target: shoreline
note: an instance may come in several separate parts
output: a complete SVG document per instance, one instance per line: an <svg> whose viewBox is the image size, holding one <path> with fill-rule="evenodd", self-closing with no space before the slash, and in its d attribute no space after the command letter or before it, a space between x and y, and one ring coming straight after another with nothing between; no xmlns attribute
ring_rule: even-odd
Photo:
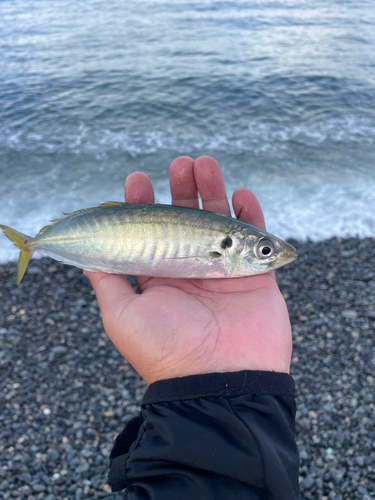
<svg viewBox="0 0 375 500"><path fill-rule="evenodd" d="M116 350L104 332L96 299L88 281L79 269L59 263L49 258L33 259L21 285L16 285L16 262L0 263L0 371L2 411L0 417L0 483L8 484L1 498L12 498L11 491L21 492L19 498L62 500L70 498L122 498L121 494L111 494L106 483L109 453L116 436L139 408L146 385ZM332 498L360 498L364 500L375 498L375 272L375 238L332 238L321 242L287 240L297 248L298 260L276 271L277 279L290 313L294 346L291 373L295 379L297 392L297 441L300 452L301 499Z"/></svg>

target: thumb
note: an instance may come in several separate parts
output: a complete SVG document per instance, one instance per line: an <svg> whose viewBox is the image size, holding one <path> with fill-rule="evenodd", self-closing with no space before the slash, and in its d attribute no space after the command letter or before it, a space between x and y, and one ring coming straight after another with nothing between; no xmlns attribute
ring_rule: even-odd
<svg viewBox="0 0 375 500"><path fill-rule="evenodd" d="M126 307L137 295L128 281L124 276L99 272L84 271L85 276L89 279L96 295L101 312L103 321L105 327L110 325L112 321L116 319Z"/></svg>

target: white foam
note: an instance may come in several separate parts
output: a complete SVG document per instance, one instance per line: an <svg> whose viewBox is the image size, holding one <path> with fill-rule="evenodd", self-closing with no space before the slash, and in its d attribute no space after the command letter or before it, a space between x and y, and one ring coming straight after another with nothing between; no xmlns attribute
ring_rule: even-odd
<svg viewBox="0 0 375 500"><path fill-rule="evenodd" d="M152 154L162 149L183 151L208 150L222 151L231 154L273 152L285 149L285 144L290 141L309 146L317 146L326 141L337 143L375 144L375 121L365 117L348 115L338 118L332 118L300 124L286 124L270 123L254 118L248 122L246 127L237 127L231 123L220 123L215 133L203 133L197 126L187 124L182 131L170 127L157 129L139 128L135 130L126 127L121 132L108 129L99 129L82 123L78 126L62 133L49 130L35 132L23 131L14 132L8 128L0 129L0 144L18 150L26 149L32 151L43 149L54 153L71 152L98 151L98 154L104 154L114 149L126 152L135 157L139 155Z"/></svg>

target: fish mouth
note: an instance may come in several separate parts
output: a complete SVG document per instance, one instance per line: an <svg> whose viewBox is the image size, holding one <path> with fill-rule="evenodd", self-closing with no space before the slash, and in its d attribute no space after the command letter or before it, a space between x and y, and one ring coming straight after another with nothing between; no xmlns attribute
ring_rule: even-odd
<svg viewBox="0 0 375 500"><path fill-rule="evenodd" d="M285 249L283 253L283 263L285 264L290 263L297 259L298 256L295 248L291 245L287 243L285 243L286 248Z"/></svg>

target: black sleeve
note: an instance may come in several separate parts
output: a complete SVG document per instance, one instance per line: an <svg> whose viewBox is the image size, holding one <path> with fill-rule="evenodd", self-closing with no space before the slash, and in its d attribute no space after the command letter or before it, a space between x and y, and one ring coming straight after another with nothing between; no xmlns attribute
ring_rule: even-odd
<svg viewBox="0 0 375 500"><path fill-rule="evenodd" d="M131 500L298 500L298 470L299 462L294 430L295 413L294 382L289 374L259 371L243 371L232 373L213 373L159 381L150 385L144 396L141 414L130 421L116 440L110 458L109 484L114 492L126 488L125 499Z"/></svg>

